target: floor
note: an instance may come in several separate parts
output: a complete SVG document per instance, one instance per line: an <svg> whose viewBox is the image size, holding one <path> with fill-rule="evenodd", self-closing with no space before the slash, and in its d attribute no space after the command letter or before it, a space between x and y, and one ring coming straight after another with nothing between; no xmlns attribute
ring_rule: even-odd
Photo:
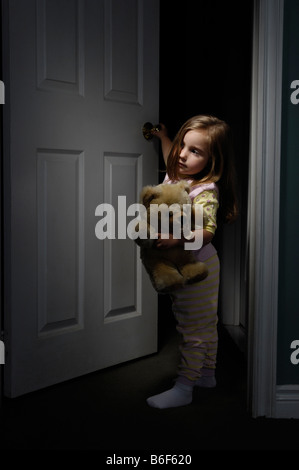
<svg viewBox="0 0 299 470"><path fill-rule="evenodd" d="M252 419L246 409L246 360L227 332L220 325L219 330L219 346L217 376L217 388L210 390L196 390L192 405L175 409L159 410L150 408L146 403L146 398L170 387L176 372L178 339L175 329L171 328L164 336L157 354L98 372L14 399L3 399L1 413L1 427L3 432L0 448L7 450L67 450L71 451L86 450L102 451L106 455L124 452L158 451L163 452L191 452L211 450L298 450L299 420L275 420L263 418Z"/></svg>

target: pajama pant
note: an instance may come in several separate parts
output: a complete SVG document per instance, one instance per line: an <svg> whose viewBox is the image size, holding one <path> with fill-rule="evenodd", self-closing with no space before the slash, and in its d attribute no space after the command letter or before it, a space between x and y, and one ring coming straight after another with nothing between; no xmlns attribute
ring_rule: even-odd
<svg viewBox="0 0 299 470"><path fill-rule="evenodd" d="M177 330L180 335L180 344L181 362L178 368L178 381L188 385L193 384L201 375L214 375L214 371L216 366L216 360L218 341L218 335L217 328L218 318L217 314L218 306L219 274L220 269L218 255L216 254L205 261L209 271L207 278L199 282L185 287L171 294L172 302L172 307L177 323Z"/></svg>

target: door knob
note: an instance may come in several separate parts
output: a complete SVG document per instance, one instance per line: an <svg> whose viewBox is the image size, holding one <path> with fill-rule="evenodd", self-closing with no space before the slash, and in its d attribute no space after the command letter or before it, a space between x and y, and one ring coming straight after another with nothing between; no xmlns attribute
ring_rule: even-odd
<svg viewBox="0 0 299 470"><path fill-rule="evenodd" d="M146 122L143 126L142 130L144 138L147 140L151 140L153 137L153 136L152 132L161 130L161 126L159 124L155 125L149 122Z"/></svg>

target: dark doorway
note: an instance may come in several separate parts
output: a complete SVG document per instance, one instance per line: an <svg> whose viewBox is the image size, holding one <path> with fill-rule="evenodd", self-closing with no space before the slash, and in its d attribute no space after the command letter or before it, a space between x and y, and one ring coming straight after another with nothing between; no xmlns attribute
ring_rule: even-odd
<svg viewBox="0 0 299 470"><path fill-rule="evenodd" d="M217 0L206 2L199 0L186 0L183 4L170 8L168 2L160 2L161 13L160 28L160 120L167 128L172 139L182 124L190 117L197 114L212 114L226 121L232 129L239 189L240 213L239 245L241 252L240 293L244 319L243 323L247 322L246 317L247 303L245 279L245 269L248 175L250 120L253 4L253 0L246 0L242 2L225 2ZM170 310L169 299L165 296L160 296L159 305L160 340L164 338L165 332L174 325ZM222 241L222 230L219 226L214 241L221 259ZM165 168L161 155L161 169ZM163 178L163 172L161 172L161 182Z"/></svg>

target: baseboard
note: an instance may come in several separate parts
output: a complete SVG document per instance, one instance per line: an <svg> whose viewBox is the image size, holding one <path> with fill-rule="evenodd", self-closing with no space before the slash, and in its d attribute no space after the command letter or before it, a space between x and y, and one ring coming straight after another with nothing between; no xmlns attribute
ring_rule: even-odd
<svg viewBox="0 0 299 470"><path fill-rule="evenodd" d="M277 385L276 390L276 403L275 418L284 418L289 419L287 418L299 419L299 384L297 385Z"/></svg>

